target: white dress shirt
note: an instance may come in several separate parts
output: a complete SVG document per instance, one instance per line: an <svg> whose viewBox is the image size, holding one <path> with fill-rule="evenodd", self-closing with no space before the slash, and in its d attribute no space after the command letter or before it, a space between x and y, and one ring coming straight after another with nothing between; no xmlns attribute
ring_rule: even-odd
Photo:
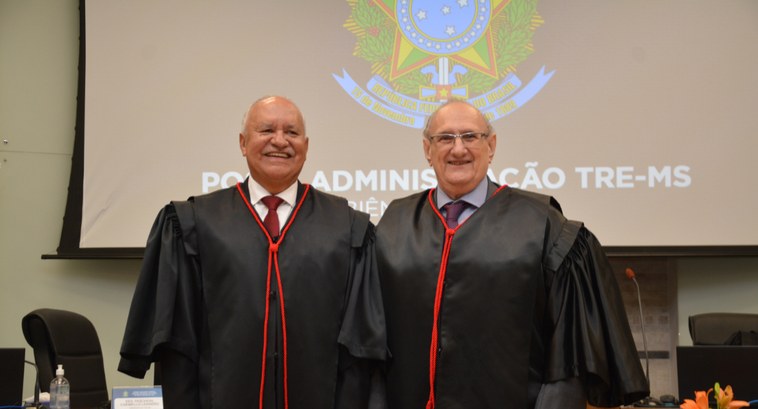
<svg viewBox="0 0 758 409"><path fill-rule="evenodd" d="M297 181L286 189L274 196L280 197L283 201L277 209L277 215L279 219L280 234L284 227L288 218L294 207L297 199L298 182ZM264 197L272 194L255 181L252 177L248 177L248 186L250 194L250 202L263 221L268 213L268 207L260 200Z"/></svg>

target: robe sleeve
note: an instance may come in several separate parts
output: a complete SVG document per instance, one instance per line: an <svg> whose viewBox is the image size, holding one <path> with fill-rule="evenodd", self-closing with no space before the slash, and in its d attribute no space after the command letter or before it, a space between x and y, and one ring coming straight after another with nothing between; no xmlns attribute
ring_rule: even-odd
<svg viewBox="0 0 758 409"><path fill-rule="evenodd" d="M383 361L387 358L387 348L385 318L375 250L375 231L366 214L357 212L352 229L353 244L351 266L351 277L348 287L347 301L339 336L337 341L346 348L351 355L357 358L365 358Z"/></svg>
<svg viewBox="0 0 758 409"><path fill-rule="evenodd" d="M192 246L185 240L177 213L177 208L189 211L188 201L166 206L158 215L149 234L139 279L133 297L120 353L121 357L118 370L133 377L143 378L151 363L158 360L161 355L180 356L189 364L196 363L198 359L199 307L201 303L197 269L191 256Z"/></svg>
<svg viewBox="0 0 758 409"><path fill-rule="evenodd" d="M547 348L548 356L546 383L558 381L577 376L583 385L589 403L596 406L608 407L631 403L643 398L650 393L629 326L620 291L611 267L598 241L593 234L577 222L567 221L553 247L547 256L546 267L552 274L548 280L548 318L552 325L552 335Z"/></svg>
<svg viewBox="0 0 758 409"><path fill-rule="evenodd" d="M384 311L374 245L375 241L374 228L366 214L357 212L352 228L353 241L352 245L351 276L348 286L347 302L338 341L341 346L340 357L340 367L336 400L336 409L370 408L386 408L386 399L384 389L383 363L388 357Z"/></svg>

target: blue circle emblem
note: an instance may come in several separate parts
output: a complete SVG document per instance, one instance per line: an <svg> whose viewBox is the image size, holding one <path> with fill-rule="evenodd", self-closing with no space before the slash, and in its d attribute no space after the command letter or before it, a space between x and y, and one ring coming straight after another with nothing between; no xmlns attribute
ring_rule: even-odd
<svg viewBox="0 0 758 409"><path fill-rule="evenodd" d="M491 15L491 1L473 0L398 0L396 4L396 14L397 22L402 33L414 46L429 53L445 55L458 53L474 45L482 36L490 21Z"/></svg>

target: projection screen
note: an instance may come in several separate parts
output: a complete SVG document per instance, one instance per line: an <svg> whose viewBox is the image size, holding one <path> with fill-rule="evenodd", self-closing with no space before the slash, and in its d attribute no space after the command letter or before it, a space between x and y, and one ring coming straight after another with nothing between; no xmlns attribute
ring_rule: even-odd
<svg viewBox="0 0 758 409"><path fill-rule="evenodd" d="M747 0L600 1L516 0L369 0L275 1L99 0L86 2L84 99L83 103L84 167L79 246L83 249L142 247L158 210L168 202L230 186L245 178L248 170L237 146L242 115L252 101L267 94L285 95L298 104L304 115L311 148L300 181L343 197L378 222L389 201L436 185L434 175L422 153L421 127L427 115L448 98L467 98L491 119L499 140L489 176L498 183L555 196L568 218L584 221L606 246L746 246L754 251L758 241L758 191L755 184L758 118L758 46L758 2Z"/></svg>

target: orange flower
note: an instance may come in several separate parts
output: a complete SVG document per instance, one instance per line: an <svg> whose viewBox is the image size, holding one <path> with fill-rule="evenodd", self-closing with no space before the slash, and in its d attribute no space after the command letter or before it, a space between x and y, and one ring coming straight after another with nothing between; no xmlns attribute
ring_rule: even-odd
<svg viewBox="0 0 758 409"><path fill-rule="evenodd" d="M696 400L694 401L690 399L686 399L680 406L681 409L708 409L708 394L704 391L695 391Z"/></svg>
<svg viewBox="0 0 758 409"><path fill-rule="evenodd" d="M714 388L715 392L715 396L717 403L717 409L734 409L744 407L748 407L749 403L745 401L734 401L733 399L734 395L731 387L729 384L725 389L721 389L719 383L716 383Z"/></svg>

